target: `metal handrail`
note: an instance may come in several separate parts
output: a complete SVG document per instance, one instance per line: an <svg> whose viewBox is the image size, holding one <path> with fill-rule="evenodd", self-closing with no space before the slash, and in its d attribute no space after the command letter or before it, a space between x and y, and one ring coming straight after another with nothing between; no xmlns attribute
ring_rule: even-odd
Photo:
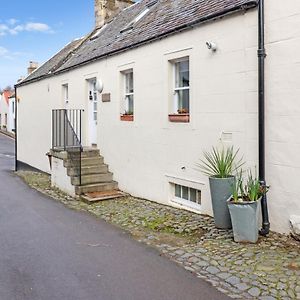
<svg viewBox="0 0 300 300"><path fill-rule="evenodd" d="M56 109L52 111L52 150L61 151L65 151L68 153L68 157L71 157L75 173L79 178L79 185L81 185L81 161L83 149L82 142L82 114L84 110L80 109Z"/></svg>

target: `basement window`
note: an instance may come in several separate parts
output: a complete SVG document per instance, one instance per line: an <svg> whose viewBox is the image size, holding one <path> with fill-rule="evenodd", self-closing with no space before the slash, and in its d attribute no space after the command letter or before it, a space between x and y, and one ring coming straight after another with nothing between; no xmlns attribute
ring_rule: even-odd
<svg viewBox="0 0 300 300"><path fill-rule="evenodd" d="M173 196L172 201L183 206L185 206L193 209L200 210L201 206L201 190L197 190L197 189L182 185L177 184L173 184L174 187L173 192Z"/></svg>

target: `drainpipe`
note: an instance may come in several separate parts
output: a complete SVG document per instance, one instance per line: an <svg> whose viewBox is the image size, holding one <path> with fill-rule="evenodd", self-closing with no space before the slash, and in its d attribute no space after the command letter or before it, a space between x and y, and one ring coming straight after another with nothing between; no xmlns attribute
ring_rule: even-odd
<svg viewBox="0 0 300 300"><path fill-rule="evenodd" d="M17 125L18 109L18 99L17 92L17 88L15 85L15 171L18 171L18 165L17 148Z"/></svg>
<svg viewBox="0 0 300 300"><path fill-rule="evenodd" d="M266 187L265 170L265 60L266 56L264 32L264 0L259 0L258 16L259 20L258 21L258 92L259 90L258 101L259 137L259 179L262 185ZM266 236L269 232L270 225L268 213L267 198L266 193L262 199L261 203L262 213L262 228L260 231L260 235Z"/></svg>

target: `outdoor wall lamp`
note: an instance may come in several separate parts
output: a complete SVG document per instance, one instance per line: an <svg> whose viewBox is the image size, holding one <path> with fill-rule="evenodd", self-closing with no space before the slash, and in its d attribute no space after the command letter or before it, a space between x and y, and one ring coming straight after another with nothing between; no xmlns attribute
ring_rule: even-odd
<svg viewBox="0 0 300 300"><path fill-rule="evenodd" d="M206 44L207 48L212 51L215 52L218 48L217 49L217 44L216 43L207 41Z"/></svg>

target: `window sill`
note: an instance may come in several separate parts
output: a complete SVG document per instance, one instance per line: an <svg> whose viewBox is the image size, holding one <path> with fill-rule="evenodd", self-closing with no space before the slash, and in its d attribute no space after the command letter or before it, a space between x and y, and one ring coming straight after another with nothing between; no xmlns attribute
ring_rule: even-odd
<svg viewBox="0 0 300 300"><path fill-rule="evenodd" d="M120 115L120 120L123 121L127 121L131 122L134 121L134 115Z"/></svg>
<svg viewBox="0 0 300 300"><path fill-rule="evenodd" d="M190 118L189 113L184 113L182 114L169 114L169 120L170 122L181 123L188 123L190 122Z"/></svg>

